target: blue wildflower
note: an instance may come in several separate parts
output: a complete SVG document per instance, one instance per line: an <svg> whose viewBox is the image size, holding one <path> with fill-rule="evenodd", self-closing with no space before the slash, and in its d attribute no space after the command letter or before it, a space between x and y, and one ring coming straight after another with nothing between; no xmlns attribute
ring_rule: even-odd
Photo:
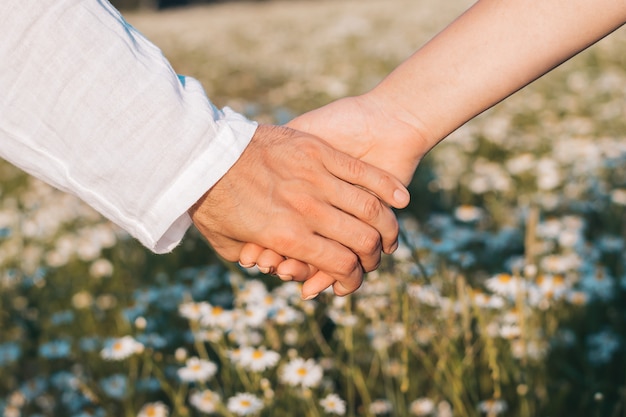
<svg viewBox="0 0 626 417"><path fill-rule="evenodd" d="M596 245L602 252L607 253L620 253L624 248L625 244L624 239L618 236L606 235L602 235L597 241Z"/></svg>
<svg viewBox="0 0 626 417"><path fill-rule="evenodd" d="M214 276L204 276L196 279L193 283L191 291L192 297L195 299L203 299L213 290L217 288L221 285L221 281L218 277Z"/></svg>
<svg viewBox="0 0 626 417"><path fill-rule="evenodd" d="M184 297L188 291L187 287L181 284L174 284L164 288L160 292L159 297L157 305L160 309L164 311L168 311L177 310L179 304L183 301Z"/></svg>
<svg viewBox="0 0 626 417"><path fill-rule="evenodd" d="M0 345L0 367L14 362L20 358L21 354L21 350L20 345L15 342L8 342Z"/></svg>
<svg viewBox="0 0 626 417"><path fill-rule="evenodd" d="M53 374L50 378L51 384L56 388L60 390L65 390L73 388L73 383L76 379L76 376L70 372L66 371L60 371Z"/></svg>
<svg viewBox="0 0 626 417"><path fill-rule="evenodd" d="M51 323L54 325L70 324L74 321L75 315L73 311L71 310L66 310L54 313L51 317Z"/></svg>
<svg viewBox="0 0 626 417"><path fill-rule="evenodd" d="M164 337L156 333L150 333L146 334L141 334L137 336L137 340L144 345L151 348L156 349L161 349L167 346L168 342Z"/></svg>
<svg viewBox="0 0 626 417"><path fill-rule="evenodd" d="M161 386L159 380L153 377L149 377L140 379L136 382L136 386L137 390L145 392L156 392L160 390Z"/></svg>
<svg viewBox="0 0 626 417"><path fill-rule="evenodd" d="M610 362L613 356L621 347L621 342L617 334L609 330L604 330L587 337L588 357L590 362L597 365L601 365Z"/></svg>
<svg viewBox="0 0 626 417"><path fill-rule="evenodd" d="M31 275L25 277L22 284L25 288L38 287L45 283L45 279L47 271L44 267L40 267Z"/></svg>
<svg viewBox="0 0 626 417"><path fill-rule="evenodd" d="M281 107L274 109L274 117L278 125L282 125L287 123L292 120L295 116L293 112L285 108Z"/></svg>
<svg viewBox="0 0 626 417"><path fill-rule="evenodd" d="M124 399L128 394L128 382L127 377L121 374L115 374L100 381L100 385L105 394L110 397L116 399Z"/></svg>
<svg viewBox="0 0 626 417"><path fill-rule="evenodd" d="M3 227L1 228L0 229L0 238L6 238L11 236L11 229L8 227Z"/></svg>
<svg viewBox="0 0 626 417"><path fill-rule="evenodd" d="M457 264L462 268L469 268L475 265L477 260L475 255L471 252L467 251L462 251L458 252L454 252L449 255L449 260Z"/></svg>
<svg viewBox="0 0 626 417"><path fill-rule="evenodd" d="M51 341L39 346L39 354L43 357L49 359L57 359L66 358L70 355L71 351L71 345L69 341L61 339Z"/></svg>
<svg viewBox="0 0 626 417"><path fill-rule="evenodd" d="M73 416L74 417L105 417L106 413L104 409L99 407L96 407L92 408L87 409L89 410L84 410Z"/></svg>
<svg viewBox="0 0 626 417"><path fill-rule="evenodd" d="M66 408L72 413L76 413L80 410L87 406L91 405L91 401L83 394L79 391L72 389L68 390L64 390L61 396L61 401L65 408Z"/></svg>
<svg viewBox="0 0 626 417"><path fill-rule="evenodd" d="M48 386L47 381L42 377L38 377L30 380L24 383L20 388L21 393L28 402L32 401L43 394L46 390Z"/></svg>
<svg viewBox="0 0 626 417"><path fill-rule="evenodd" d="M580 283L581 289L585 292L592 298L608 301L614 297L616 293L615 288L615 280L611 275L609 271L606 267L596 266L598 267L588 268L585 266L585 270L581 271L583 275Z"/></svg>
<svg viewBox="0 0 626 417"><path fill-rule="evenodd" d="M99 350L101 346L101 342L99 338L94 336L88 336L82 337L79 341L79 347L81 351L86 352L93 352Z"/></svg>
<svg viewBox="0 0 626 417"><path fill-rule="evenodd" d="M144 305L146 306L154 303L158 301L161 294L158 289L153 287L145 288L138 289L133 292L133 298L136 304Z"/></svg>
<svg viewBox="0 0 626 417"><path fill-rule="evenodd" d="M122 313L126 319L129 323L133 323L138 317L145 316L147 311L147 308L145 304L136 304L136 305L125 308Z"/></svg>

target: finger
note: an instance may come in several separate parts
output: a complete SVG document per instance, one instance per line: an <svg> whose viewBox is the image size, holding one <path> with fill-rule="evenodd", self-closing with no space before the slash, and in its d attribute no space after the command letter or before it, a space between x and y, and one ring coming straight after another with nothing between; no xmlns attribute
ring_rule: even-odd
<svg viewBox="0 0 626 417"><path fill-rule="evenodd" d="M352 251L358 258L361 265L366 272L374 270L379 266L381 259L382 244L380 233L375 229L364 222L330 205L319 208L323 220L317 222L315 232L329 240L336 241ZM320 267L321 270L326 270Z"/></svg>
<svg viewBox="0 0 626 417"><path fill-rule="evenodd" d="M314 266L310 265L295 259L287 259L278 265L276 269L276 273L282 280L293 280L299 282L305 281L313 276L319 270Z"/></svg>
<svg viewBox="0 0 626 417"><path fill-rule="evenodd" d="M294 224L286 224L283 228L268 236L260 244L267 247L284 248L279 251L289 258L298 259L305 263L313 265L342 283L347 289L354 291L360 287L363 277L363 269L356 254L345 246L332 239L302 230ZM351 217L339 211L344 217ZM363 223L355 219L351 219L356 222Z"/></svg>
<svg viewBox="0 0 626 417"><path fill-rule="evenodd" d="M336 282L334 278L327 274L322 271L319 271L306 281L305 281L302 287L301 294L302 299L307 300L313 299L318 296L321 292L325 290Z"/></svg>
<svg viewBox="0 0 626 417"><path fill-rule="evenodd" d="M268 274L272 274L275 272L278 265L286 259L283 256L270 249L265 249L258 258L257 262L257 266L262 273Z"/></svg>
<svg viewBox="0 0 626 417"><path fill-rule="evenodd" d="M258 259L261 253L266 249L262 247L253 243L245 243L243 246L239 255L239 262L242 267L246 268L250 268L256 265Z"/></svg>
<svg viewBox="0 0 626 417"><path fill-rule="evenodd" d="M322 162L331 173L344 181L361 186L377 195L382 200L391 206L397 208L403 208L408 205L410 198L408 191L399 180L387 172L338 151L323 154Z"/></svg>
<svg viewBox="0 0 626 417"><path fill-rule="evenodd" d="M350 294L357 290L358 288L353 289L345 287L342 282L336 281L335 281L332 286L333 286L333 290L336 296L345 296Z"/></svg>
<svg viewBox="0 0 626 417"><path fill-rule="evenodd" d="M399 230L398 222L393 211L374 195L367 191L344 182L337 184L338 190L330 198L329 202L338 208L356 217L371 226L379 232L382 243L382 247L385 253L392 253L397 246L397 242Z"/></svg>

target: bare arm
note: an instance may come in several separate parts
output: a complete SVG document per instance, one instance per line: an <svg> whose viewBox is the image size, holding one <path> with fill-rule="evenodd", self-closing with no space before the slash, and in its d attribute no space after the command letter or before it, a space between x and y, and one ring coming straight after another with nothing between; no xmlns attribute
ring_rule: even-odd
<svg viewBox="0 0 626 417"><path fill-rule="evenodd" d="M374 89L360 96L342 99L296 118L289 126L321 136L334 147L390 172L408 185L418 164L425 154L448 135L470 119L496 104L626 23L626 2L615 0L480 0L394 70ZM317 270L290 258L276 269L279 275L304 280ZM251 245L244 248L241 257L248 262L256 256L260 265L270 264L280 258L276 254ZM333 282L326 274L318 273L304 284L302 297L312 296Z"/></svg>
<svg viewBox="0 0 626 417"><path fill-rule="evenodd" d="M385 78L377 87L367 94L382 107L389 109L403 120L418 129L427 146L433 146L468 120L489 108L615 30L626 22L626 1L613 0L480 0ZM420 154L424 145L420 140L410 149Z"/></svg>

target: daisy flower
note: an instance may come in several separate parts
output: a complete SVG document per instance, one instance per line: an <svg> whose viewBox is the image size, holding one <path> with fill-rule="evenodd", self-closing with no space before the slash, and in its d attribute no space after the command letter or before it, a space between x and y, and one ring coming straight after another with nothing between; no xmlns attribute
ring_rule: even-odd
<svg viewBox="0 0 626 417"><path fill-rule="evenodd" d="M110 340L101 351L101 358L108 360L115 360L117 361L125 359L136 353L140 353L144 350L144 345L137 341L131 336L123 336L125 337Z"/></svg>
<svg viewBox="0 0 626 417"><path fill-rule="evenodd" d="M197 357L192 357L187 359L185 367L178 369L177 373L180 379L186 382L201 381L206 381L213 377L217 371L217 365L210 361L204 360Z"/></svg>
<svg viewBox="0 0 626 417"><path fill-rule="evenodd" d="M455 209L454 213L454 217L458 220L462 222L468 223L473 222L480 220L483 216L483 212L481 208L475 206L469 205L461 205Z"/></svg>
<svg viewBox="0 0 626 417"><path fill-rule="evenodd" d="M540 264L541 269L549 273L556 274L561 274L569 271L579 269L581 262L580 258L577 254L573 253L572 254L564 255L553 254L543 257Z"/></svg>
<svg viewBox="0 0 626 417"><path fill-rule="evenodd" d="M499 332L500 337L502 338L511 340L521 336L521 329L518 325L514 324L505 324L500 327Z"/></svg>
<svg viewBox="0 0 626 417"><path fill-rule="evenodd" d="M273 316L275 322L280 325L286 325L292 323L298 323L302 322L304 318L302 313L292 307L288 306L284 306L276 310Z"/></svg>
<svg viewBox="0 0 626 417"><path fill-rule="evenodd" d="M586 305L589 300L589 296L586 292L578 290L571 290L566 293L565 297L569 303L578 306L582 306Z"/></svg>
<svg viewBox="0 0 626 417"><path fill-rule="evenodd" d="M431 399L424 397L416 399L412 402L409 407L411 414L418 416L427 416L432 414L435 409L435 403Z"/></svg>
<svg viewBox="0 0 626 417"><path fill-rule="evenodd" d="M240 351L239 361L244 369L255 372L262 372L269 368L273 368L278 363L280 356L277 352L263 348L244 347Z"/></svg>
<svg viewBox="0 0 626 417"><path fill-rule="evenodd" d="M137 416L138 417L167 417L169 414L169 410L167 406L161 402L156 402L152 403L148 403L143 406Z"/></svg>
<svg viewBox="0 0 626 417"><path fill-rule="evenodd" d="M201 391L196 391L191 394L189 400L190 404L196 408L199 411L206 414L209 414L217 412L221 401L220 395L210 390L206 389Z"/></svg>
<svg viewBox="0 0 626 417"><path fill-rule="evenodd" d="M188 320L193 321L198 321L205 315L210 311L211 307L209 303L205 302L187 302L180 305L178 309L180 315Z"/></svg>
<svg viewBox="0 0 626 417"><path fill-rule="evenodd" d="M281 369L280 376L281 381L291 386L314 387L320 384L323 375L323 369L311 359L305 360L301 358L296 358L292 360Z"/></svg>
<svg viewBox="0 0 626 417"><path fill-rule="evenodd" d="M275 296L271 294L268 294L257 302L257 305L265 307L269 311L274 311L281 308L285 307L287 304L286 300Z"/></svg>
<svg viewBox="0 0 626 417"><path fill-rule="evenodd" d="M245 283L237 294L236 300L236 304L241 305L252 304L256 304L257 300L261 299L265 297L267 293L267 289L264 283L257 279L245 281Z"/></svg>
<svg viewBox="0 0 626 417"><path fill-rule="evenodd" d="M320 404L323 408L325 412L329 414L331 413L339 415L344 415L346 410L346 404L344 400L340 398L337 394L332 393L327 395L324 399L320 400Z"/></svg>
<svg viewBox="0 0 626 417"><path fill-rule="evenodd" d="M614 189L611 193L611 201L615 204L619 205L626 206L626 189Z"/></svg>
<svg viewBox="0 0 626 417"><path fill-rule="evenodd" d="M211 306L204 313L200 319L201 325L208 327L218 327L225 330L230 330L233 326L234 323L233 312L229 310L225 310L222 306Z"/></svg>
<svg viewBox="0 0 626 417"><path fill-rule="evenodd" d="M559 299L563 297L563 296L569 288L569 286L565 278L561 275L539 275L535 280L535 284L536 284L542 296L552 299Z"/></svg>
<svg viewBox="0 0 626 417"><path fill-rule="evenodd" d="M263 407L263 403L261 399L252 394L248 393L240 393L228 399L227 407L229 411L237 415L242 416L254 414L260 411Z"/></svg>
<svg viewBox="0 0 626 417"><path fill-rule="evenodd" d="M481 401L478 405L479 410L483 413L490 415L498 415L504 413L507 409L507 405L505 401L501 400L490 399L490 400Z"/></svg>
<svg viewBox="0 0 626 417"><path fill-rule="evenodd" d="M378 399L371 402L369 409L370 413L376 415L384 415L391 414L393 410L393 407L390 401L382 399Z"/></svg>
<svg viewBox="0 0 626 417"><path fill-rule="evenodd" d="M241 318L247 326L254 328L260 328L265 324L268 317L268 310L266 307L259 305L250 305L244 310Z"/></svg>
<svg viewBox="0 0 626 417"><path fill-rule="evenodd" d="M507 273L499 273L487 279L485 283L486 287L491 291L499 295L511 297L515 297L518 292L523 289L524 283L518 278L511 275Z"/></svg>

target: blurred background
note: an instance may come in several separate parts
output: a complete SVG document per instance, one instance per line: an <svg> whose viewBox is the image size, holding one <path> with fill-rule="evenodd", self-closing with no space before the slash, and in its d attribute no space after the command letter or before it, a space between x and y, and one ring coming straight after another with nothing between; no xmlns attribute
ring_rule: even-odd
<svg viewBox="0 0 626 417"><path fill-rule="evenodd" d="M243 1L241 0L114 0L110 2L120 10L129 11L127 10L147 9L160 10L168 8L186 6L196 4L224 3L231 1ZM267 0L244 0L247 1L269 1Z"/></svg>
<svg viewBox="0 0 626 417"><path fill-rule="evenodd" d="M626 415L626 34L622 29L456 131L423 160L411 185L412 205L399 213L402 237L399 250L366 278L362 288L350 297L338 298L326 293L307 303L299 298L299 286L221 261L193 229L174 252L157 257L72 196L62 193L0 161L0 416L272 416L406 416L617 417ZM300 0L196 2L114 1L128 21L163 51L177 73L197 78L217 107L228 106L259 122L284 123L296 115L345 96L365 92L470 5L472 1L408 0Z"/></svg>

